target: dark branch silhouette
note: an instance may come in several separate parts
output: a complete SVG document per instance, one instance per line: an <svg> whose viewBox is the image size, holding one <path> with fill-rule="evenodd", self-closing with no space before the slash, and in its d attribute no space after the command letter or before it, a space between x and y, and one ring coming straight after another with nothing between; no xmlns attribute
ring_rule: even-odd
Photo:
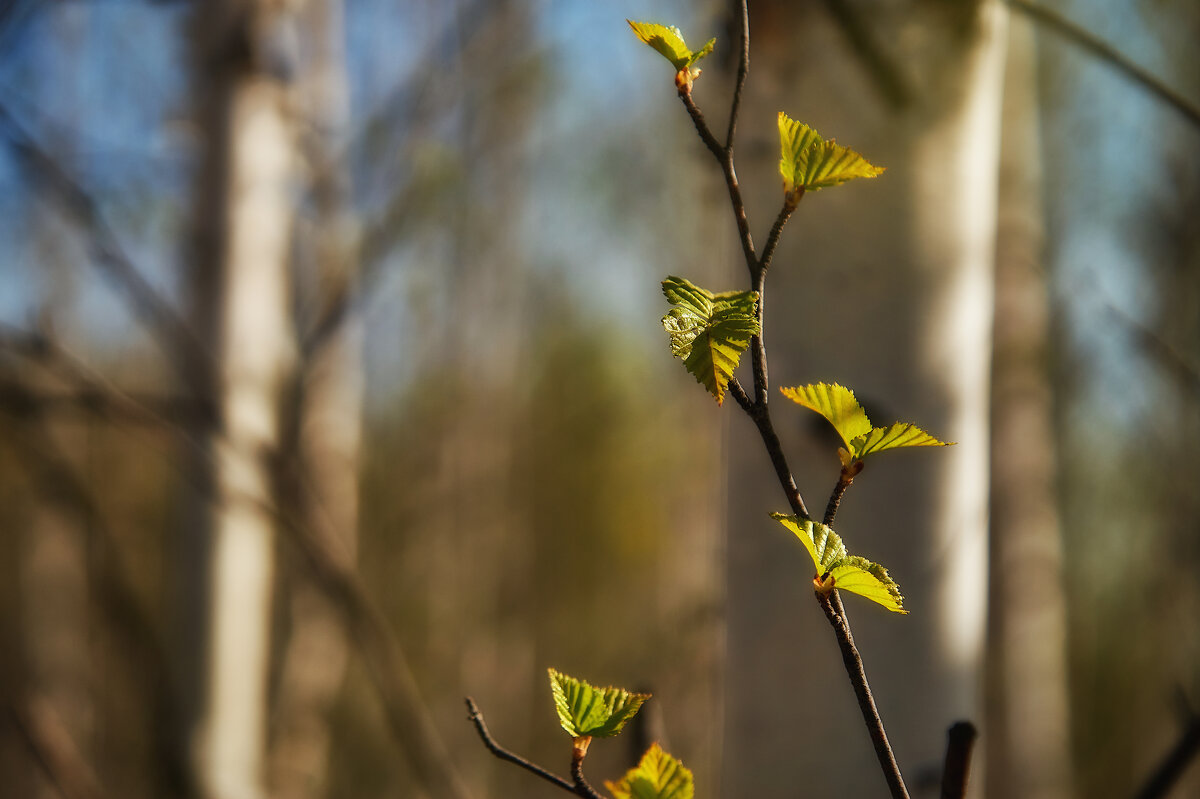
<svg viewBox="0 0 1200 799"><path fill-rule="evenodd" d="M952 725L948 732L948 741L941 787L941 799L962 799L966 793L968 782L970 761L974 744L978 734L974 725L968 721L959 721Z"/></svg>
<svg viewBox="0 0 1200 799"><path fill-rule="evenodd" d="M1184 116L1193 125L1200 126L1200 107L1124 55L1118 50L1063 16L1052 10L1028 0L1006 0L1011 7L1025 14L1115 69Z"/></svg>

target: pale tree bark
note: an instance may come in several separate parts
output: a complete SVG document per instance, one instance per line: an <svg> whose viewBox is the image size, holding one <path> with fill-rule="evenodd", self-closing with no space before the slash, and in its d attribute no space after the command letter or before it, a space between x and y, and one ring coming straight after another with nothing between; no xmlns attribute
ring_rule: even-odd
<svg viewBox="0 0 1200 799"><path fill-rule="evenodd" d="M852 41L875 51L865 62L847 47L845 20L780 3L751 3L751 69L741 125L739 171L743 184L766 187L749 198L753 232L760 242L780 202L775 111L784 110L889 169L880 178L806 195L782 239L765 291L766 341L771 361L772 407L810 510L822 508L838 474L834 447L808 433L811 419L779 397L777 387L822 381L843 383L856 390L875 424L912 421L956 447L881 455L862 472L844 500L835 526L852 551L885 564L902 587L911 616L896 618L850 596L845 602L882 718L913 796L936 792L949 725L961 718L980 720L986 597L988 393L1000 114L1007 14L997 1L954 4L919 2L890 5L867 14L852 3L830 3L860 17ZM811 565L771 523L747 524L785 506L782 495L760 476L767 463L758 442L735 421L730 554L730 651L725 793L751 796L785 783L840 795L879 795L884 778L861 764L875 762L828 626L812 600ZM813 720L798 737L796 719ZM879 84L880 69L899 77Z"/></svg>
<svg viewBox="0 0 1200 799"><path fill-rule="evenodd" d="M271 460L278 445L280 397L284 378L293 360L288 269L293 216L295 137L289 106L289 18L284 4L263 0L206 4L200 22L199 61L208 74L211 129L207 133L205 164L211 183L196 211L203 225L207 217L211 260L198 265L209 284L200 294L201 311L213 314L200 324L215 331L214 387L220 420L211 440L211 505L208 519L207 648L204 699L195 749L198 786L202 795L222 799L255 799L262 796L275 531L268 510L272 502Z"/></svg>
<svg viewBox="0 0 1200 799"><path fill-rule="evenodd" d="M1050 320L1047 276L1042 259L1044 247L1042 180L1033 21L1015 15L1010 23L1008 66L1006 70L992 374L989 608L985 743L987 795L1053 799L1072 795L1066 651L1067 633L1060 524L1057 507L1056 442L1050 363Z"/></svg>
<svg viewBox="0 0 1200 799"><path fill-rule="evenodd" d="M321 541L323 551L336 555L351 569L357 549L359 459L363 381L361 322L353 309L358 265L354 235L347 213L346 169L337 158L346 134L348 107L345 67L343 4L340 0L313 0L303 9L304 42L309 52L300 81L304 117L310 134L304 146L312 207L311 222L298 232L298 245L314 259L312 303L324 314L332 303L345 303L350 309L331 332L320 331L318 341L301 336L308 344L293 376L286 411L289 417L281 475L285 496ZM286 605L290 616L289 635L283 652L273 723L269 780L273 796L291 799L326 795L331 737L328 719L344 678L350 647L342 616L306 568L292 570Z"/></svg>

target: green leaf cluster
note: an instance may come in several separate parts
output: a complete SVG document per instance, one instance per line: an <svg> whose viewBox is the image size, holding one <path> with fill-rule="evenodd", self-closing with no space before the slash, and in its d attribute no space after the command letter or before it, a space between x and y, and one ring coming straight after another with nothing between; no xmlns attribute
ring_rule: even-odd
<svg viewBox="0 0 1200 799"><path fill-rule="evenodd" d="M618 782L606 781L606 786L615 799L693 799L694 793L693 775L690 770L655 743L645 753L636 767L632 769Z"/></svg>
<svg viewBox="0 0 1200 799"><path fill-rule="evenodd" d="M666 26L656 23L638 22L626 20L638 38L664 56L676 69L676 84L679 89L690 91L692 83L701 73L701 69L694 67L695 63L712 52L715 44L715 38L710 40L698 50L693 51L688 48L679 29L674 26Z"/></svg>
<svg viewBox="0 0 1200 799"><path fill-rule="evenodd" d="M760 332L757 310L758 294L753 291L714 293L694 285L685 279L672 276L662 282L663 293L673 307L661 321L669 336L673 354L683 360L685 367L714 397L721 404L728 384L743 352L748 348L751 338Z"/></svg>
<svg viewBox="0 0 1200 799"><path fill-rule="evenodd" d="M844 470L850 471L868 455L887 450L910 447L945 446L953 442L942 442L911 423L898 422L886 427L873 427L865 411L851 390L839 384L816 383L803 386L780 388L783 395L800 405L818 413L831 423L841 438L844 445L839 451Z"/></svg>
<svg viewBox="0 0 1200 799"><path fill-rule="evenodd" d="M781 146L780 170L788 203L794 207L805 192L841 184L856 178L872 178L882 173L884 168L873 165L855 151L837 144L833 139L825 140L812 128L787 116L783 111L778 113L778 123Z"/></svg>
<svg viewBox="0 0 1200 799"><path fill-rule="evenodd" d="M609 737L617 735L628 721L634 717L644 702L650 698L650 694L635 693L614 687L599 688L561 673L551 668L549 674L551 689L560 723L565 731L574 738Z"/></svg>
<svg viewBox="0 0 1200 799"><path fill-rule="evenodd" d="M905 614L902 604L903 599L898 586L883 566L861 557L848 554L842 539L828 526L798 517L776 513L771 516L799 538L812 558L816 571L814 586L819 592L827 594L836 588L863 596L894 612Z"/></svg>

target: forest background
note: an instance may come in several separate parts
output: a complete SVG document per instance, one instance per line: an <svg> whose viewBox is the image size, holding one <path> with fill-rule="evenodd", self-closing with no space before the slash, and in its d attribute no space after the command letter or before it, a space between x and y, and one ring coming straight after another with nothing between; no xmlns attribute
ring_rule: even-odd
<svg viewBox="0 0 1200 799"><path fill-rule="evenodd" d="M541 1L8 0L0 7L0 784L11 797L549 796L555 791L487 755L467 721L462 697L473 695L504 745L566 771L544 670L654 691L646 729L693 769L703 795L882 795L883 789L798 550L766 515L785 508L750 426L713 402L672 359L661 325L660 279L676 273L715 289L744 287L722 183L676 99L669 70L628 32L626 17L680 25L691 44L718 37L694 96L719 126L728 106L736 31L727 3ZM973 796L1131 796L1196 722L1200 693L1200 501L1194 457L1200 450L1200 9L1187 0L787 2L751 3L751 67L737 150L754 236L762 237L779 204L775 113L782 109L889 169L880 179L805 198L776 256L767 320L775 385L841 381L857 389L872 417L912 420L957 447L899 455L862 475L839 517L838 530L894 572L912 615L902 618L853 604L849 609L883 717L915 795L935 795L946 727L968 717L982 730ZM803 491L820 500L837 477L825 431L798 411L781 428ZM637 755L618 742L588 757L595 777L616 777ZM1191 764L1174 795L1200 792L1200 768Z"/></svg>

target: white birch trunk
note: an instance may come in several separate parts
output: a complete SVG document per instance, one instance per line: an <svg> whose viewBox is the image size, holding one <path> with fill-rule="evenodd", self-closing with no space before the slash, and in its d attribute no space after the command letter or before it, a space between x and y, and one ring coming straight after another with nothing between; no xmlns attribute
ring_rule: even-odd
<svg viewBox="0 0 1200 799"><path fill-rule="evenodd" d="M211 518L211 563L207 691L198 744L198 773L202 793L214 799L257 799L263 796L264 747L266 736L267 690L275 533L269 512L274 484L271 461L278 443L281 381L293 362L288 265L293 212L294 135L287 107L287 87L275 62L274 75L260 68L283 54L267 49L268 36L280 34L272 3L261 2L243 10L244 15L216 37L218 46L244 40L252 50L245 64L217 65L219 69L237 69L226 86L228 130L211 132L213 146L221 148L209 164L225 173L226 196L216 200L224 206L199 211L224 215L224 238L219 244L220 261L212 266L223 282L217 299L218 349L217 386L221 427L213 444L215 493ZM237 58L236 50L221 50L216 58Z"/></svg>

